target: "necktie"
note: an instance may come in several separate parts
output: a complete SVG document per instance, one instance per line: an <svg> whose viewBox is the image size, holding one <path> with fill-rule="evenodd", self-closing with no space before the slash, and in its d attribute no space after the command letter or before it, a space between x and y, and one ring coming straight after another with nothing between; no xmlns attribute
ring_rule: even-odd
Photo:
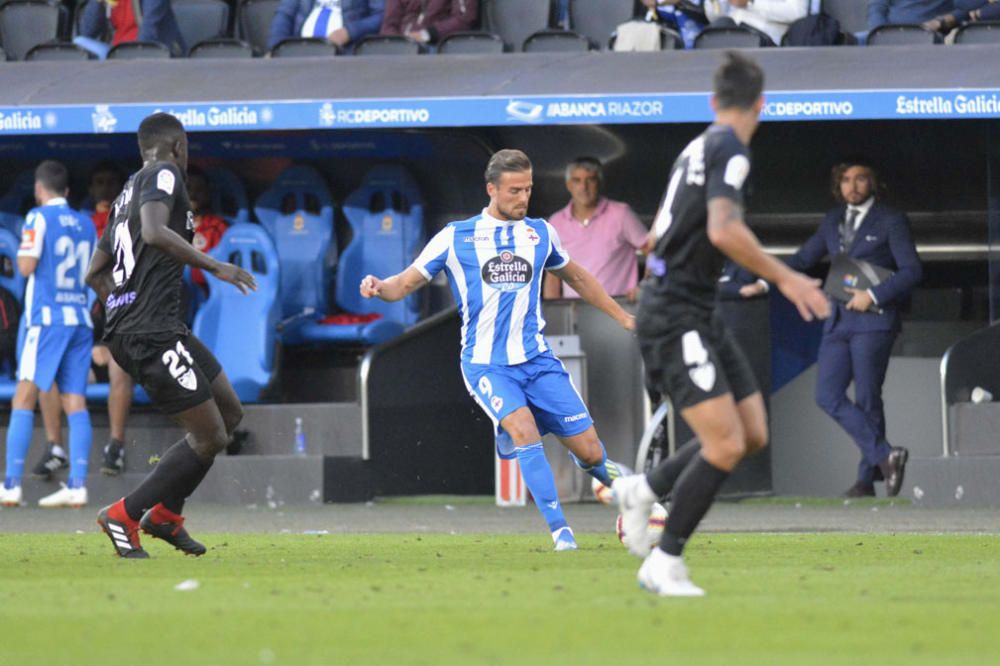
<svg viewBox="0 0 1000 666"><path fill-rule="evenodd" d="M848 207L846 217L841 226L841 252L847 252L850 248L855 235L855 222L859 214L859 210L852 207Z"/></svg>

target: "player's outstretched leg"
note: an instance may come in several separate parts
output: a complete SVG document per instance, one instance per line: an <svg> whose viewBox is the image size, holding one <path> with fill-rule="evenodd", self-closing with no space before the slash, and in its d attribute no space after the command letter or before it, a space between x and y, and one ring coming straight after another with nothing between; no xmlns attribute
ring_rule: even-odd
<svg viewBox="0 0 1000 666"><path fill-rule="evenodd" d="M143 514L139 522L142 532L165 541L186 554L197 556L203 555L206 551L206 546L192 538L184 527L184 517L167 509L163 503L159 503Z"/></svg>
<svg viewBox="0 0 1000 666"><path fill-rule="evenodd" d="M546 458L542 441L531 444L515 447L515 451L523 479L547 525L551 533L556 551L576 550L577 546L573 533L566 520L559 501L553 473Z"/></svg>

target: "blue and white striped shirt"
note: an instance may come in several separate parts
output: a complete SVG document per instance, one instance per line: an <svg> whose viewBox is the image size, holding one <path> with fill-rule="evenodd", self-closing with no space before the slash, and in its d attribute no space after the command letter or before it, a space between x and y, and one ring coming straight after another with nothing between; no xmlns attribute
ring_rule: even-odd
<svg viewBox="0 0 1000 666"><path fill-rule="evenodd" d="M541 287L544 269L562 269L571 259L562 247L556 230L545 220L528 218L516 221L502 221L492 217L484 209L481 214L464 221L452 222L432 238L413 265L429 281L442 270L446 270L462 320L461 339L463 361L476 364L514 365L526 362L549 349L543 335L545 324L541 307Z"/></svg>

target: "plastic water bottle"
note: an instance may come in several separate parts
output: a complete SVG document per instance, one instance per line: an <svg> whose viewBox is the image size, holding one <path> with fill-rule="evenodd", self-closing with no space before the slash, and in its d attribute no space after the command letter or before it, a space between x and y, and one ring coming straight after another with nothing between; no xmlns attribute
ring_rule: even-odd
<svg viewBox="0 0 1000 666"><path fill-rule="evenodd" d="M306 455L306 438L303 426L303 421L301 417L295 417L294 442L294 447L295 455L303 456Z"/></svg>

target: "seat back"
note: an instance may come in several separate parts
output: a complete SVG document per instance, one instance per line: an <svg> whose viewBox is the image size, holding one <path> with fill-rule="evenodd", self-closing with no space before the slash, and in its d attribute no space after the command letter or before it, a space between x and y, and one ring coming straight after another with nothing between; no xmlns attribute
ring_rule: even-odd
<svg viewBox="0 0 1000 666"><path fill-rule="evenodd" d="M530 35L525 41L522 48L523 52L586 52L590 50L591 44L587 38L572 31L564 30L543 30Z"/></svg>
<svg viewBox="0 0 1000 666"><path fill-rule="evenodd" d="M922 44L929 45L938 44L943 41L938 33L929 31L918 25L883 25L871 31L868 36L867 46L888 46Z"/></svg>
<svg viewBox="0 0 1000 666"><path fill-rule="evenodd" d="M31 48L25 56L24 61L84 61L95 58L91 53L69 42L49 42L51 43L39 44Z"/></svg>
<svg viewBox="0 0 1000 666"><path fill-rule="evenodd" d="M171 0L171 6L184 42L189 48L194 45L205 40L226 36L229 19L229 5L221 0Z"/></svg>
<svg viewBox="0 0 1000 666"><path fill-rule="evenodd" d="M10 291L18 301L22 303L25 282L24 278L17 269L16 258L19 245L19 237L6 228L0 228L0 285Z"/></svg>
<svg viewBox="0 0 1000 666"><path fill-rule="evenodd" d="M420 44L406 37L398 35L369 35L356 42L353 48L353 55L419 55L423 52Z"/></svg>
<svg viewBox="0 0 1000 666"><path fill-rule="evenodd" d="M324 39L313 38L291 37L282 40L276 44L270 53L271 57L330 57L337 56L341 50L334 44Z"/></svg>
<svg viewBox="0 0 1000 666"><path fill-rule="evenodd" d="M995 44L1000 42L1000 21L986 21L977 23L969 23L959 28L955 36L954 44Z"/></svg>
<svg viewBox="0 0 1000 666"><path fill-rule="evenodd" d="M240 4L239 17L240 38L250 44L257 53L265 53L268 49L268 42L271 23L279 4L279 0L245 0Z"/></svg>
<svg viewBox="0 0 1000 666"><path fill-rule="evenodd" d="M9 58L15 60L22 60L33 46L57 39L60 25L60 9L58 3L41 0L13 0L0 6L0 41Z"/></svg>
<svg viewBox="0 0 1000 666"><path fill-rule="evenodd" d="M282 268L279 300L283 317L294 316L310 308L320 314L327 313L327 293L330 274L326 258L336 252L336 242L333 232L334 209L330 193L322 176L312 168L302 165L294 165L282 172L271 187L259 196L254 209L258 219L273 239Z"/></svg>
<svg viewBox="0 0 1000 666"><path fill-rule="evenodd" d="M339 261L336 290L338 306L352 313L378 313L387 319L408 325L417 321L421 315L420 298L415 294L397 303L387 303L377 299L362 299L357 286L366 274L385 276L396 274L407 268L416 257L424 243L422 196L412 175L401 166L383 165L372 168L366 175L360 187L348 196L344 203L343 210L353 232L352 240L344 249Z"/></svg>
<svg viewBox="0 0 1000 666"><path fill-rule="evenodd" d="M19 240L25 214L36 205L34 195L34 174L30 171L24 171L17 176L6 193L0 196L0 227L10 230Z"/></svg>
<svg viewBox="0 0 1000 666"><path fill-rule="evenodd" d="M236 174L223 167L213 167L206 170L206 175L209 182L212 198L212 210L223 217L230 224L245 223L250 221L248 199L242 182Z"/></svg>
<svg viewBox="0 0 1000 666"><path fill-rule="evenodd" d="M110 49L107 56L108 59L169 59L171 56L170 50L164 45L157 42L136 41L134 42L122 42Z"/></svg>
<svg viewBox="0 0 1000 666"><path fill-rule="evenodd" d="M504 42L507 51L520 51L525 40L534 33L549 27L552 14L552 0L484 0L484 28L490 32L499 35Z"/></svg>
<svg viewBox="0 0 1000 666"><path fill-rule="evenodd" d="M821 11L838 21L842 32L851 33L863 33L868 31L867 14L867 3L856 0L822 0Z"/></svg>
<svg viewBox="0 0 1000 666"><path fill-rule="evenodd" d="M274 367L274 354L279 316L278 298L280 279L280 264L275 247L268 233L258 225L244 224L229 228L211 254L219 260L233 263L252 273L258 289L244 295L238 289L208 274L209 297L200 307L194 320L193 329L195 335L211 349L222 366L241 401L252 402L258 400L261 390L269 383Z"/></svg>
<svg viewBox="0 0 1000 666"><path fill-rule="evenodd" d="M442 40L438 46L438 54L499 54L503 52L504 46L503 40L499 36L483 31L460 31L452 34Z"/></svg>
<svg viewBox="0 0 1000 666"><path fill-rule="evenodd" d="M740 27L707 27L695 38L694 49L726 49L733 48L737 49L756 48L764 46L764 40L759 34Z"/></svg>
<svg viewBox="0 0 1000 666"><path fill-rule="evenodd" d="M204 40L191 47L189 54L189 58L241 59L253 57L253 48L245 42L239 40L226 38Z"/></svg>
<svg viewBox="0 0 1000 666"><path fill-rule="evenodd" d="M588 39L593 47L602 50L608 48L610 37L620 24L630 21L634 16L634 0L569 0L569 26L573 31L582 35Z"/></svg>

